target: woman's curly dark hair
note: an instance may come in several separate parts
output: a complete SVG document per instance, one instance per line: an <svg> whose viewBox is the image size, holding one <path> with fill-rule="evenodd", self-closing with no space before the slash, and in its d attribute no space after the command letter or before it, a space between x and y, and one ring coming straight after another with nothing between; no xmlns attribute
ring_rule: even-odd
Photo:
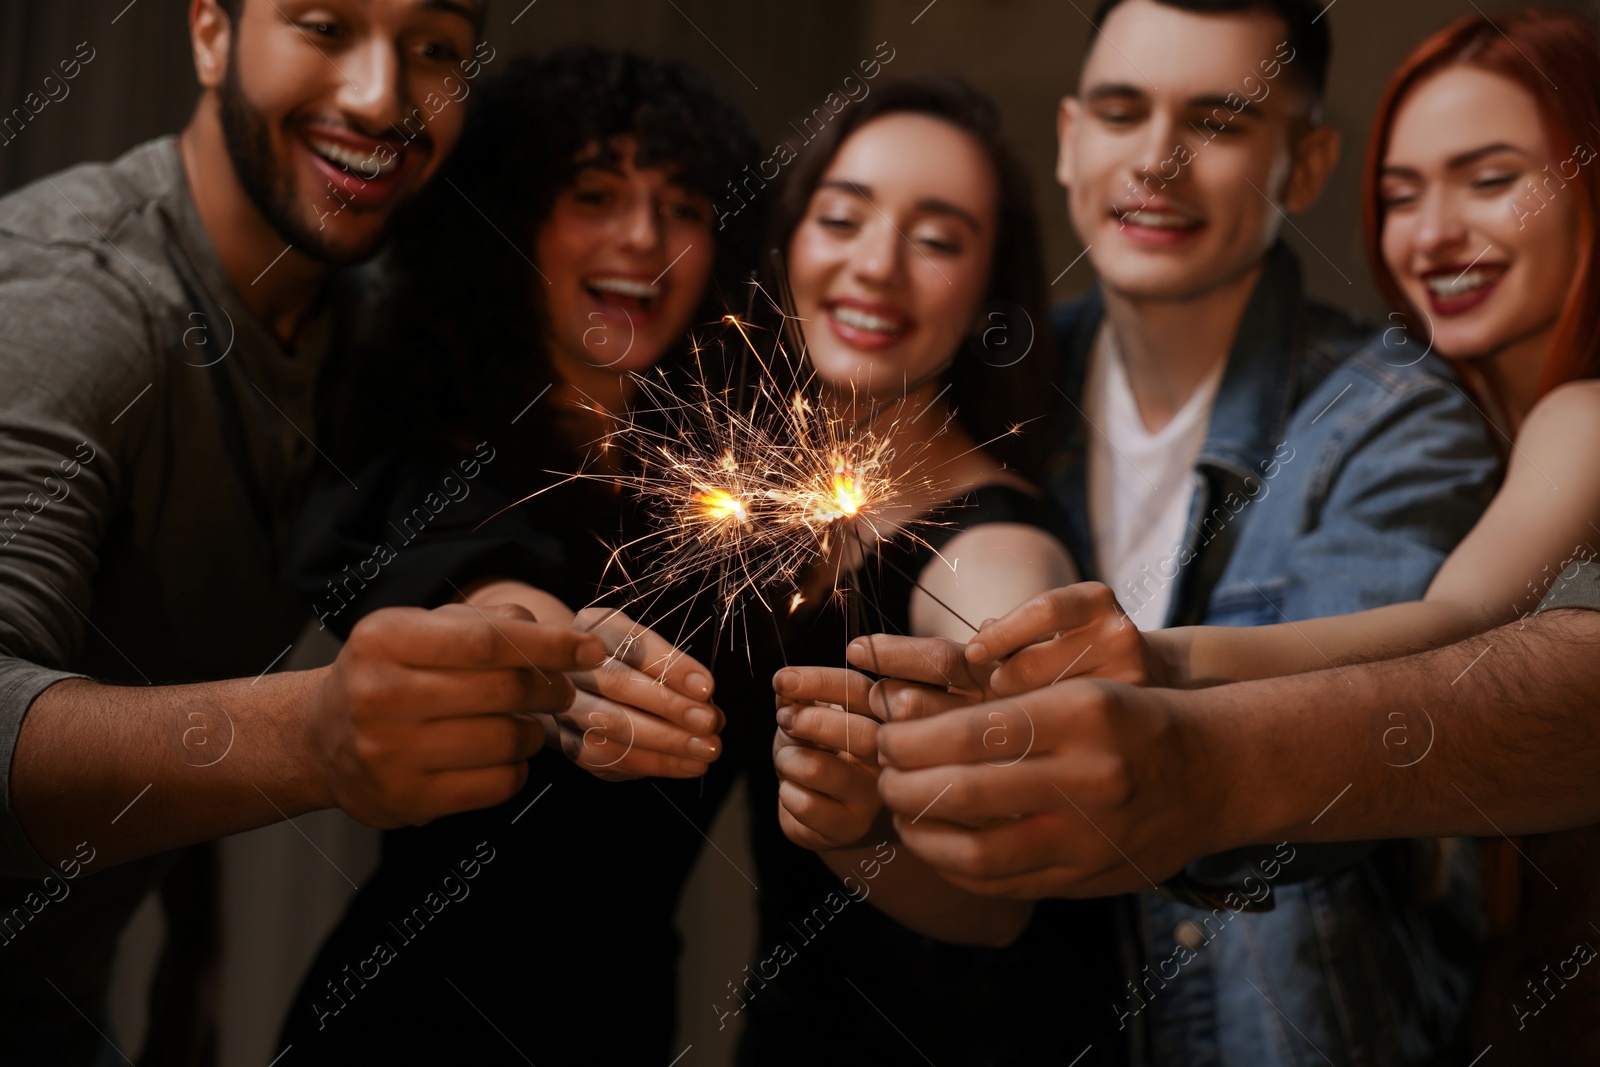
<svg viewBox="0 0 1600 1067"><path fill-rule="evenodd" d="M999 204L993 263L980 326L945 375L961 423L990 453L1040 484L1043 417L1050 412L1055 353L1050 327L1038 220L1028 173L1002 135L999 111L990 98L957 76L919 75L887 83L847 109L799 152L779 196L768 233L768 247L786 252L793 235L805 217L811 199L838 150L852 134L871 121L890 114L913 113L940 119L970 135L982 149L997 178ZM1026 425L1021 434L1009 433L1018 424Z"/></svg>
<svg viewBox="0 0 1600 1067"><path fill-rule="evenodd" d="M581 155L598 147L602 164L614 158L616 138L629 134L637 141L636 166L670 168L683 186L711 197L759 152L749 120L700 73L680 63L608 49L576 47L513 60L504 74L476 89L460 145L441 172L400 221L386 262L394 281L381 316L381 334L356 376L361 414L333 431L345 455L358 462L399 439L422 433L460 439L500 432L554 376L544 348L542 290L531 255L537 233L561 191L575 181ZM740 293L753 263L760 221L753 216L732 219L717 234L716 260L701 321L720 316L719 294ZM540 419L518 426L538 434Z"/></svg>

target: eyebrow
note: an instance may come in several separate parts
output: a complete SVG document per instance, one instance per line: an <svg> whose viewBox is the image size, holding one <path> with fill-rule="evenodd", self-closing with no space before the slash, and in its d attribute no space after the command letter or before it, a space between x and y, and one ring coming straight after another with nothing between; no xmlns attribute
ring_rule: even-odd
<svg viewBox="0 0 1600 1067"><path fill-rule="evenodd" d="M1531 154L1523 148L1504 142L1498 142L1455 155L1446 161L1446 169L1455 170L1470 166L1488 156L1502 152L1509 152L1531 158ZM1381 171L1384 176L1416 177L1421 173L1414 168L1395 165L1385 165Z"/></svg>
<svg viewBox="0 0 1600 1067"><path fill-rule="evenodd" d="M483 12L483 7L480 0L427 0L422 4L423 10L434 10L458 15L477 26Z"/></svg>
<svg viewBox="0 0 1600 1067"><path fill-rule="evenodd" d="M1147 94L1136 86L1126 83L1109 83L1095 86L1083 94L1086 102L1092 103L1111 98L1132 98L1143 99L1147 98Z"/></svg>
<svg viewBox="0 0 1600 1067"><path fill-rule="evenodd" d="M1218 109L1225 109L1235 118L1246 116L1259 119L1265 118L1264 112L1253 102L1241 94L1236 93L1223 96L1206 95L1193 98L1187 103L1190 109L1202 109L1213 112ZM1230 96L1245 103L1237 110L1229 103Z"/></svg>
<svg viewBox="0 0 1600 1067"><path fill-rule="evenodd" d="M585 171L595 171L614 177L623 179L627 177L625 169L614 157L609 163L601 157L596 157L583 161L577 161L568 185L569 189ZM675 164L666 164L659 167L634 168L638 170L662 169L667 172L666 185L691 195L714 199L713 194L685 180L679 167Z"/></svg>
<svg viewBox="0 0 1600 1067"><path fill-rule="evenodd" d="M949 201L934 196L918 200L915 205L918 211L927 214L950 216L961 220L976 233L983 233L983 227L969 211ZM848 179L831 179L819 183L818 189L834 189L846 192L871 202L873 198L873 188L869 185Z"/></svg>
<svg viewBox="0 0 1600 1067"><path fill-rule="evenodd" d="M1206 94L1189 99L1185 106L1190 110L1199 109L1213 111L1219 108L1225 108L1236 117L1240 115L1248 115L1255 118L1263 118L1264 114L1258 106L1239 92L1228 94ZM1148 94L1136 86L1125 83L1111 83L1096 86L1084 94L1085 102L1093 103L1108 99L1127 100L1148 100ZM1244 101L1244 106L1236 112L1229 102L1230 97Z"/></svg>

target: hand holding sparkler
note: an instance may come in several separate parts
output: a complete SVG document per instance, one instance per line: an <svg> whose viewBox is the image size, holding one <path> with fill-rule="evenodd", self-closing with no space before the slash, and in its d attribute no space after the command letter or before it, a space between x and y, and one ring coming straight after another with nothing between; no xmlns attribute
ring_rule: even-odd
<svg viewBox="0 0 1600 1067"><path fill-rule="evenodd" d="M834 668L785 668L774 677L778 708L772 758L779 777L779 821L786 835L798 845L816 851L853 848L871 840L884 840L891 832L878 791L877 732L881 721L870 702L871 680L857 671Z"/></svg>
<svg viewBox="0 0 1600 1067"><path fill-rule="evenodd" d="M994 690L1001 695L1015 695L1075 677L1097 677L1139 685L1175 685L1177 672L1164 661L1159 648L1137 629L1119 605L1111 589L1101 583L1085 582L1047 591L1028 600L998 620L986 620L966 647L966 659L978 669L992 672Z"/></svg>
<svg viewBox="0 0 1600 1067"><path fill-rule="evenodd" d="M1031 905L987 899L958 887L912 853L893 849L897 832L893 813L880 798L880 758L878 742L889 728L882 690L861 673L847 669L805 667L780 670L773 680L777 691L779 728L774 744L774 762L779 775L779 821L793 842L818 852L822 861L846 883L875 859L884 861L872 890L875 905L898 922L927 936L963 944L1003 946L1012 942L1029 923Z"/></svg>
<svg viewBox="0 0 1600 1067"><path fill-rule="evenodd" d="M876 634L855 639L846 649L847 660L856 667L884 676L873 685L872 698L886 722L897 722L930 717L957 708L970 706L999 697L993 686L993 664L969 662L964 645L944 638Z"/></svg>
<svg viewBox="0 0 1600 1067"><path fill-rule="evenodd" d="M570 709L552 716L560 746L569 759L604 780L624 780L643 776L701 777L722 751L718 733L726 720L709 698L714 684L709 669L655 633L618 611L590 607L574 617L575 628L600 636L610 657L596 669L570 675L579 690Z"/></svg>
<svg viewBox="0 0 1600 1067"><path fill-rule="evenodd" d="M820 667L787 667L773 677L778 705L774 760L779 777L779 820L791 841L816 851L854 847L870 837L880 840L891 832L877 788L878 768L877 740L880 724L923 718L956 708L971 706L993 696L987 685L987 672L968 664L960 644L939 638L908 638L879 635L854 640L846 655L856 666L891 675L875 682L857 670Z"/></svg>
<svg viewBox="0 0 1600 1067"><path fill-rule="evenodd" d="M568 706L574 690L564 672L598 665L604 654L600 641L565 626L542 625L524 608L509 604L487 606L452 604L432 610L393 607L372 612L356 625L332 666L321 670L314 699L307 703L306 742L325 792L321 806L337 805L367 825L386 828L425 823L443 815L500 803L515 795L528 778L528 760L544 743L539 714Z"/></svg>
<svg viewBox="0 0 1600 1067"><path fill-rule="evenodd" d="M599 640L607 657L591 668L567 674L577 690L569 706L538 717L548 746L559 747L567 758L604 780L624 780L643 776L699 777L721 753L722 714L709 700L713 685L710 671L657 634L617 611L588 608L575 615L558 599L521 581L487 580L469 587L468 603L481 608L512 604L547 622L564 623Z"/></svg>

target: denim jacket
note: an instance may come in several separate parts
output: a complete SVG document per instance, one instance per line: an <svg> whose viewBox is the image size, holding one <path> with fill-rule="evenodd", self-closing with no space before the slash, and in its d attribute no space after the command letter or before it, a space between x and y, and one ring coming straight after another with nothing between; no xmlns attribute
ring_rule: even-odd
<svg viewBox="0 0 1600 1067"><path fill-rule="evenodd" d="M1298 260L1281 242L1270 252L1230 353L1196 469L1187 544L1147 574L1144 583L1176 582L1167 624L1260 625L1345 613L1421 598L1442 561L1478 519L1496 488L1500 465L1484 421L1446 366L1396 329L1374 337L1356 320L1304 297ZM1134 1061L1166 1067L1419 1064L1448 1056L1462 1019L1477 942L1470 849L1432 844L1284 845L1203 859L1184 873L1201 884L1246 886L1212 911L1147 893L1129 904L1128 985L1111 1011L1132 1034ZM1058 309L1053 324L1062 362L1056 389L1067 399L1055 428L1049 487L1067 515L1069 545L1086 579L1098 578L1087 503L1087 421L1079 410L1091 348L1104 313L1097 289ZM1402 766L1407 752L1387 751L1376 737L1372 757ZM1271 889L1271 911L1238 910ZM1437 888L1425 896L1412 887L1426 873Z"/></svg>

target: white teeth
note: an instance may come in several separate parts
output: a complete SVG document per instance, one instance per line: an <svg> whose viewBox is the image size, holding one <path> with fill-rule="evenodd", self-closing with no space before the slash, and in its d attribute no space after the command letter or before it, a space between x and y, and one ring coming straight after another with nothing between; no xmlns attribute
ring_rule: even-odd
<svg viewBox="0 0 1600 1067"><path fill-rule="evenodd" d="M1425 284L1435 296L1445 299L1458 297L1488 284L1498 278L1498 272L1482 270L1470 270L1456 277L1437 276L1427 279Z"/></svg>
<svg viewBox="0 0 1600 1067"><path fill-rule="evenodd" d="M392 150L385 152L377 150L366 155L362 155L338 143L311 137L308 144L321 156L361 177L372 178L384 176L396 169L400 160L399 153Z"/></svg>
<svg viewBox="0 0 1600 1067"><path fill-rule="evenodd" d="M1127 223L1147 228L1166 229L1190 229L1193 224L1191 220L1183 215L1145 210L1135 210L1122 213L1122 220Z"/></svg>
<svg viewBox="0 0 1600 1067"><path fill-rule="evenodd" d="M658 299L662 291L659 286L637 280L618 277L605 277L607 278L590 279L586 284L592 289L644 300Z"/></svg>
<svg viewBox="0 0 1600 1067"><path fill-rule="evenodd" d="M896 321L844 306L837 306L831 309L831 313L835 320L845 325L861 330L897 336L902 330L901 325Z"/></svg>

